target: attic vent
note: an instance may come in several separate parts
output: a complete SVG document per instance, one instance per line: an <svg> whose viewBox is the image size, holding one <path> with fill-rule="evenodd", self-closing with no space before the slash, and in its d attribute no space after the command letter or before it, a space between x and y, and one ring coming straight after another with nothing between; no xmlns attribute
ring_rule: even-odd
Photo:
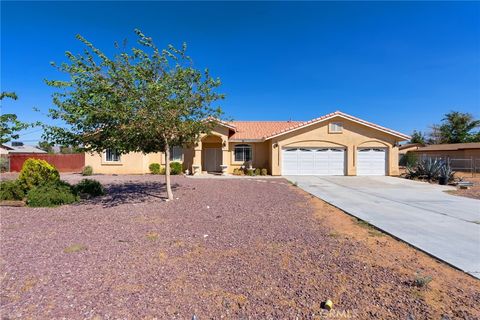
<svg viewBox="0 0 480 320"><path fill-rule="evenodd" d="M24 143L20 141L13 141L12 144L13 147L19 147L24 145Z"/></svg>

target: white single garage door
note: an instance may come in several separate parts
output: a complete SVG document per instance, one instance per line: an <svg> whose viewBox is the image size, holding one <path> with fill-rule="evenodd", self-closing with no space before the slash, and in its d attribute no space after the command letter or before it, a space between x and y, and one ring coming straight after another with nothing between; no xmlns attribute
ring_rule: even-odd
<svg viewBox="0 0 480 320"><path fill-rule="evenodd" d="M386 148L358 148L357 153L357 175L362 176L375 175L384 176L386 173Z"/></svg>
<svg viewBox="0 0 480 320"><path fill-rule="evenodd" d="M282 175L345 175L345 149L341 148L284 148L282 151Z"/></svg>

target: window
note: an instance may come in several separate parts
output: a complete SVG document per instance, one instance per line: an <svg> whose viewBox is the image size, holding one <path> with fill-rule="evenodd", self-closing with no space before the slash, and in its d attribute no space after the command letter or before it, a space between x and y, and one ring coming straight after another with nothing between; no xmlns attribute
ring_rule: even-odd
<svg viewBox="0 0 480 320"><path fill-rule="evenodd" d="M112 149L106 149L105 154L105 161L108 162L120 162L120 154L116 151L118 150Z"/></svg>
<svg viewBox="0 0 480 320"><path fill-rule="evenodd" d="M234 151L234 160L237 162L244 162L251 161L252 159L252 149L250 145L242 144L240 144L235 146Z"/></svg>
<svg viewBox="0 0 480 320"><path fill-rule="evenodd" d="M170 161L182 161L183 151L182 147L176 146L172 146L174 147L170 147Z"/></svg>
<svg viewBox="0 0 480 320"><path fill-rule="evenodd" d="M343 129L343 124L338 122L332 122L331 124L330 122L329 129L330 133L341 133Z"/></svg>

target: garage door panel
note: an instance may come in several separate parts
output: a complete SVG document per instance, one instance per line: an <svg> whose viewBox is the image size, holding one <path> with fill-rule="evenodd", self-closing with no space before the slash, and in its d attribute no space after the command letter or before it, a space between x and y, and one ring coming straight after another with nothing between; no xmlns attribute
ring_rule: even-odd
<svg viewBox="0 0 480 320"><path fill-rule="evenodd" d="M282 162L282 174L287 175L344 175L345 157L344 149L336 148L299 148L294 151L287 149L282 150L283 159Z"/></svg>
<svg viewBox="0 0 480 320"><path fill-rule="evenodd" d="M359 148L357 152L357 175L380 175L382 176L386 174L386 149L382 148Z"/></svg>
<svg viewBox="0 0 480 320"><path fill-rule="evenodd" d="M285 149L287 150L283 150L283 169L285 172L285 174L297 174L298 166L297 168L298 158L298 149Z"/></svg>

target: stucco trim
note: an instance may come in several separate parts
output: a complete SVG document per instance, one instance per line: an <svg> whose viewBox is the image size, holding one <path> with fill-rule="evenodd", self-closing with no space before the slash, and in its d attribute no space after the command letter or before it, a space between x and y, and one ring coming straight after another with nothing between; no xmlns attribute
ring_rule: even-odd
<svg viewBox="0 0 480 320"><path fill-rule="evenodd" d="M378 143L382 145L378 147L383 147L381 148L387 147L387 148L391 147L391 145L383 141L379 140L366 140L357 145L358 148L365 148L369 147L372 148L377 146L364 146L366 147L362 146L369 143L374 143L372 144Z"/></svg>
<svg viewBox="0 0 480 320"><path fill-rule="evenodd" d="M308 148L329 147L336 147L347 148L348 146L343 144L327 140L304 140L300 141L296 141L286 144L281 144L281 148L290 147L304 147ZM305 143L312 143L316 144L315 146L301 145ZM323 144L321 143L334 145L335 146L321 145Z"/></svg>

